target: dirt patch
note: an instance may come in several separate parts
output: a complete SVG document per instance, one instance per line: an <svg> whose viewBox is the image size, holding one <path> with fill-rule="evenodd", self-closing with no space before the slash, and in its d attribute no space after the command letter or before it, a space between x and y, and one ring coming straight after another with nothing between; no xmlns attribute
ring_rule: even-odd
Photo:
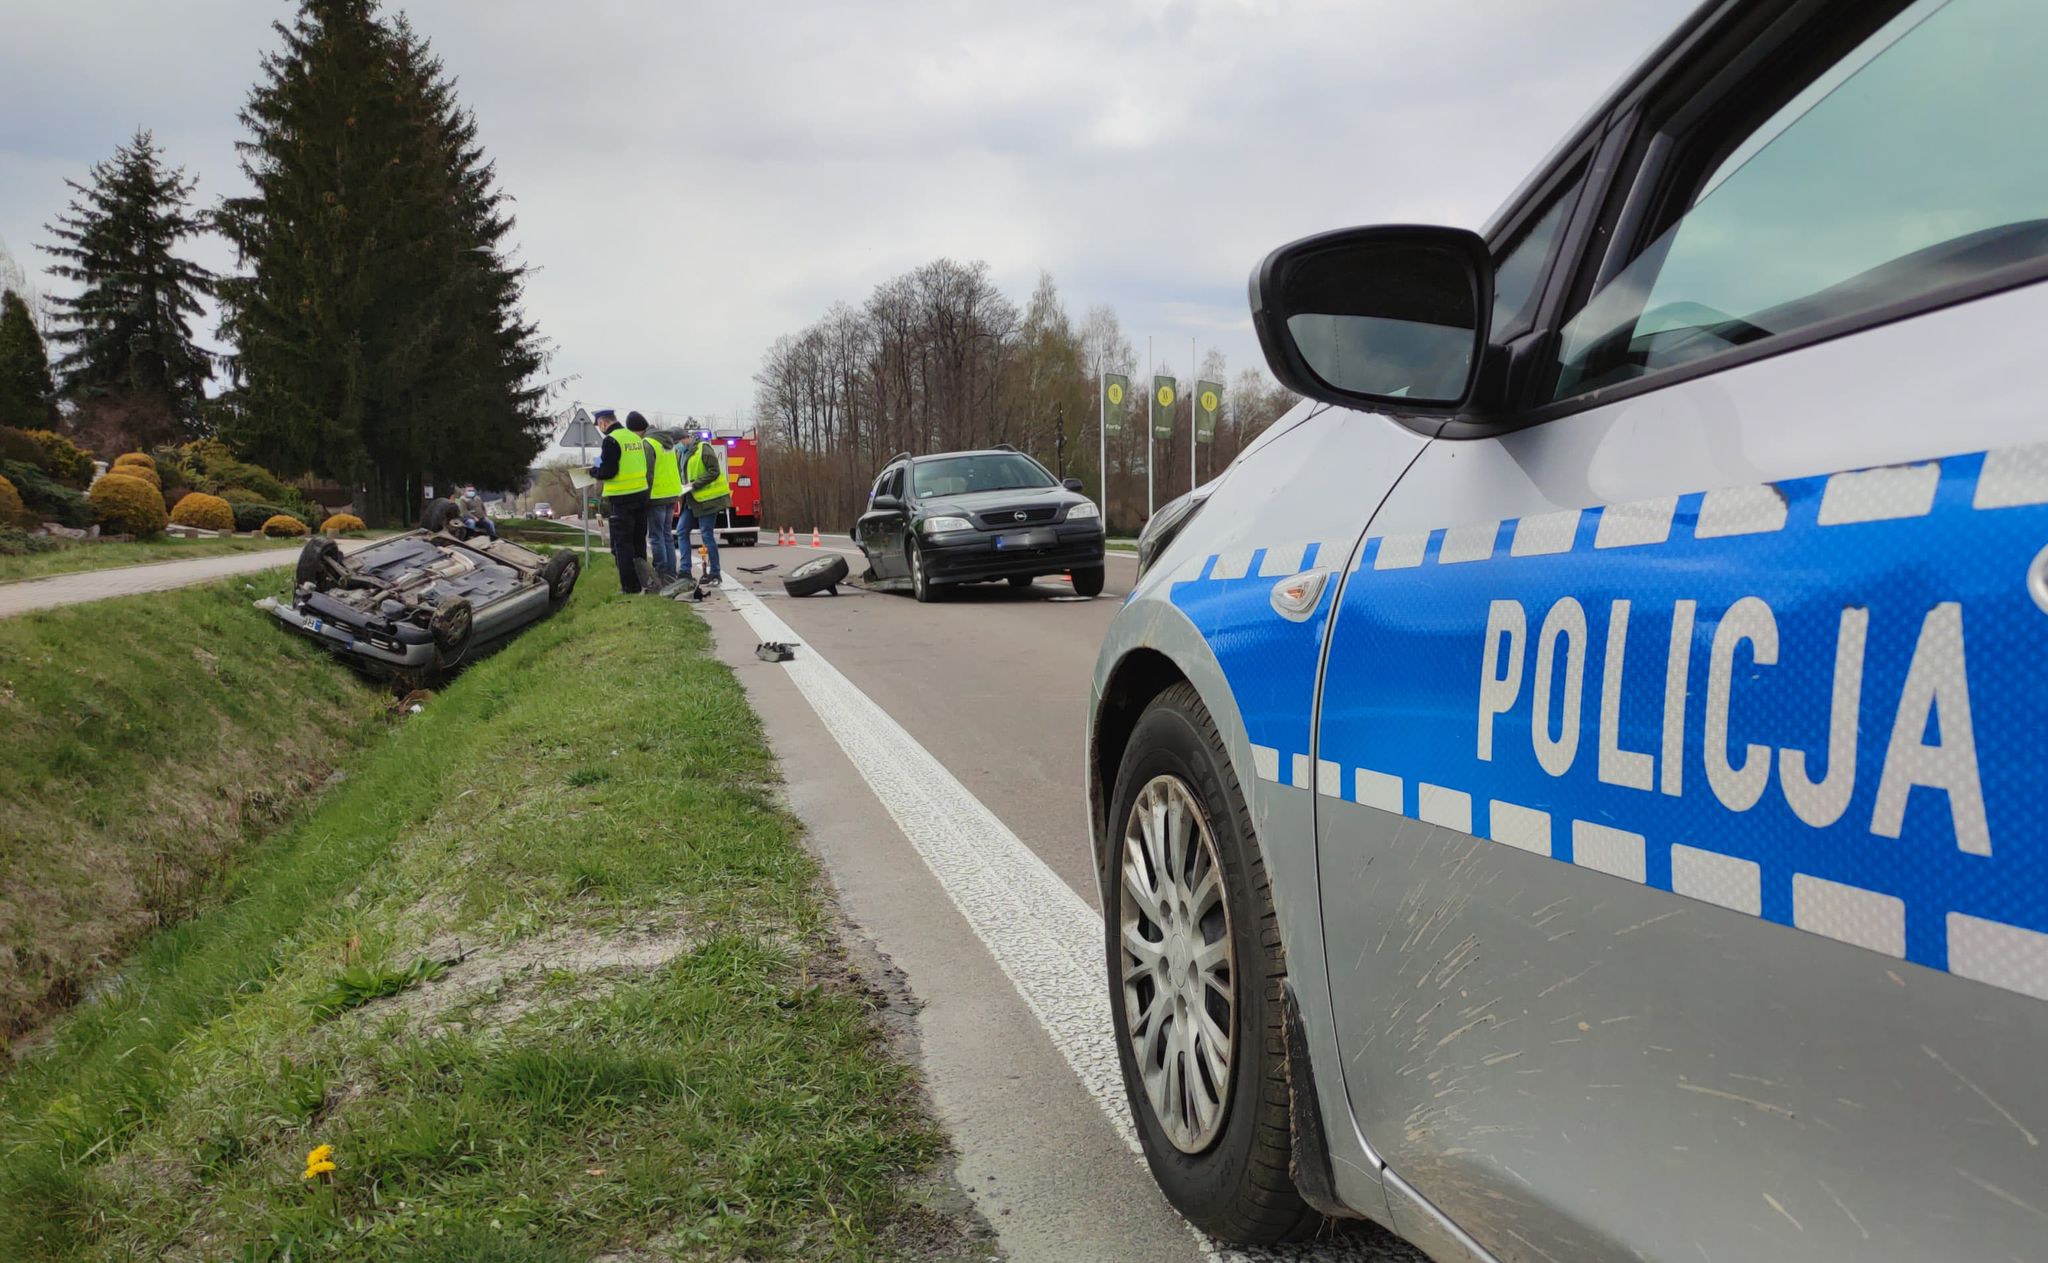
<svg viewBox="0 0 2048 1263"><path fill-rule="evenodd" d="M601 929L570 924L502 945L477 936L443 935L428 942L418 953L428 959L457 961L445 973L414 988L364 1008L381 1014L400 1013L417 1023L423 1034L503 1026L517 1019L539 1002L546 987L549 999L561 999L565 992L553 984L567 976L573 979L566 994L585 996L633 976L654 971L695 946L696 937L679 916L671 914L630 927Z"/></svg>

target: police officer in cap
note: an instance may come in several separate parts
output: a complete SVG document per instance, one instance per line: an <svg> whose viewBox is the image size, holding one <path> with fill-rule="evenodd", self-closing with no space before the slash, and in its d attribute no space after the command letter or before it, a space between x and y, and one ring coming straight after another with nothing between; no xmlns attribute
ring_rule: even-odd
<svg viewBox="0 0 2048 1263"><path fill-rule="evenodd" d="M647 526L652 467L651 451L636 429L645 431L645 420L636 412L628 412L628 423L640 422L634 429L620 424L613 410L604 408L593 415L603 435L599 458L590 471L602 487L609 524L609 543L618 571L622 593L639 594L645 591L642 572L646 564Z"/></svg>

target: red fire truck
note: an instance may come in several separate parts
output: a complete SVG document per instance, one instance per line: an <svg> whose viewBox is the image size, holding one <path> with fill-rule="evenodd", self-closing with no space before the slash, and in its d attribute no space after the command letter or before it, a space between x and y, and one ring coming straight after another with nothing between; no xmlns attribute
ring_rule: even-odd
<svg viewBox="0 0 2048 1263"><path fill-rule="evenodd" d="M696 437L711 441L727 477L732 497L731 506L720 514L717 530L721 544L751 546L757 543L760 527L761 490L758 445L753 435L699 430Z"/></svg>

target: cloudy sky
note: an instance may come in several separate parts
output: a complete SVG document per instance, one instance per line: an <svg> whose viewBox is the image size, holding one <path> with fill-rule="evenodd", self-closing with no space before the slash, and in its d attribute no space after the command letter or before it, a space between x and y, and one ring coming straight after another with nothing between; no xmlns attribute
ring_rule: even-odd
<svg viewBox="0 0 2048 1263"><path fill-rule="evenodd" d="M1051 0L1012 4L866 0L575 0L419 0L403 6L458 78L517 210L519 256L534 268L528 307L555 348L550 373L583 401L718 415L748 403L763 348L841 299L857 303L880 281L938 255L981 260L1020 304L1042 269L1052 273L1076 319L1091 303L1113 305L1142 355L1148 334L1180 366L1193 339L1228 353L1233 370L1259 361L1244 309L1244 277L1266 249L1309 231L1380 220L1479 224L1598 96L1691 7L1692 0ZM43 225L64 206L64 185L145 125L213 199L239 189L236 116L286 0L6 0L0 56L0 242L46 287ZM193 251L217 269L232 262L218 241Z"/></svg>

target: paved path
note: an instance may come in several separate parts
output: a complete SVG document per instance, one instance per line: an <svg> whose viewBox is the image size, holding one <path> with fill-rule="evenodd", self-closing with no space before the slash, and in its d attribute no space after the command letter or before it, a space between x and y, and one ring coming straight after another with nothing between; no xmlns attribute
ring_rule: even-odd
<svg viewBox="0 0 2048 1263"><path fill-rule="evenodd" d="M95 570L0 584L0 619L32 611L115 597L173 589L222 578L294 564L297 554L288 547L217 556ZM344 551L352 551L378 541L358 540L342 542Z"/></svg>

